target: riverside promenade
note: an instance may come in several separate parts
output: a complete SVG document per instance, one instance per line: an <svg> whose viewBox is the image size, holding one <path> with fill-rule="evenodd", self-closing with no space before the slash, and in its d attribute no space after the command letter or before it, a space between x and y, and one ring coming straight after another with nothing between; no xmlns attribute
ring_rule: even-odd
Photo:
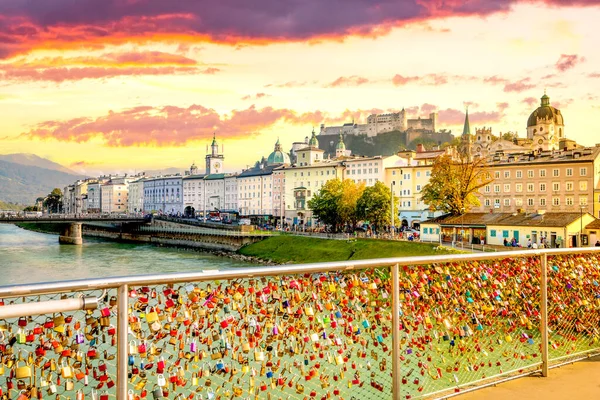
<svg viewBox="0 0 600 400"><path fill-rule="evenodd" d="M597 356L558 368L551 369L547 378L536 375L517 379L457 396L456 400L495 400L518 399L542 399L546 400L581 399L600 399L600 356Z"/></svg>

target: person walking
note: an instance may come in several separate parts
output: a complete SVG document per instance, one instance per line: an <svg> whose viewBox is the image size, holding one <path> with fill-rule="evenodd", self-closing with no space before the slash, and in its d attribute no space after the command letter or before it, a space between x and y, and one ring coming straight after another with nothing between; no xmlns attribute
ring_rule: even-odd
<svg viewBox="0 0 600 400"><path fill-rule="evenodd" d="M595 247L600 247L600 240L599 240L595 243Z"/></svg>

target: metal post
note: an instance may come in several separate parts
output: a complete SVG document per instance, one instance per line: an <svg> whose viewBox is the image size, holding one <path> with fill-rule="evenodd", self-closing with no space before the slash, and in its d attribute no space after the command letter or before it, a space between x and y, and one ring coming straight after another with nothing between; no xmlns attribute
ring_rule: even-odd
<svg viewBox="0 0 600 400"><path fill-rule="evenodd" d="M548 302L547 293L547 254L543 253L541 256L541 265L540 288L541 292L540 305L540 311L541 315L540 324L541 336L542 370L542 376L547 377L548 375L549 364L548 343L548 323L547 306Z"/></svg>
<svg viewBox="0 0 600 400"><path fill-rule="evenodd" d="M399 320L400 304L399 293L400 289L399 280L399 264L394 264L391 268L392 290L392 338L393 342L392 361L393 399L396 400L401 400L401 374L400 351L400 333Z"/></svg>
<svg viewBox="0 0 600 400"><path fill-rule="evenodd" d="M392 182L391 185L391 224L390 224L392 232L393 232L395 228L394 225L395 221L394 214L394 182Z"/></svg>
<svg viewBox="0 0 600 400"><path fill-rule="evenodd" d="M128 284L124 284L118 287L118 296L117 329L117 399L128 399Z"/></svg>

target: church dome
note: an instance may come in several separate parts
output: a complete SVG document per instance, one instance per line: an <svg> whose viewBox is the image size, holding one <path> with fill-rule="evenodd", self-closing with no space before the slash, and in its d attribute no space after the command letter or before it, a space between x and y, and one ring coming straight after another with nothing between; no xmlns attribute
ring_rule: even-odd
<svg viewBox="0 0 600 400"><path fill-rule="evenodd" d="M290 164L290 158L288 154L282 151L281 145L280 144L279 139L278 139L275 145L274 151L269 155L267 159L267 163L270 165L275 164Z"/></svg>
<svg viewBox="0 0 600 400"><path fill-rule="evenodd" d="M345 144L343 140L343 136L341 132L340 131L339 140L336 146L337 151L338 150L346 150L346 148Z"/></svg>
<svg viewBox="0 0 600 400"><path fill-rule="evenodd" d="M550 106L549 98L545 93L541 100L541 105L535 110L531 113L528 119L527 128L538 125L538 120L547 120L557 125L564 125L564 121L562 113L554 107Z"/></svg>
<svg viewBox="0 0 600 400"><path fill-rule="evenodd" d="M313 127L312 135L309 141L309 146L318 147L319 145L318 140L315 133L315 132Z"/></svg>

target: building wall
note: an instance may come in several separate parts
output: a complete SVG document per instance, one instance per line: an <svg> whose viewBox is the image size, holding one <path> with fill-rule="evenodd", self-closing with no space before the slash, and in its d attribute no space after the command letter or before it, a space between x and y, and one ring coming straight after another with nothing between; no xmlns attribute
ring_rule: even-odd
<svg viewBox="0 0 600 400"><path fill-rule="evenodd" d="M237 181L239 197L238 198L238 203L241 215L273 215L273 178L272 174L265 175L242 177L238 177Z"/></svg>
<svg viewBox="0 0 600 400"><path fill-rule="evenodd" d="M213 211L217 209L221 210L225 209L225 203L224 199L225 195L225 184L224 177L220 179L205 179L204 186L205 184L205 189L206 201L205 205L207 214L211 211Z"/></svg>
<svg viewBox="0 0 600 400"><path fill-rule="evenodd" d="M204 203L204 186L205 182L202 175L197 176L190 176L183 178L182 182L183 192L183 208L190 207L194 209L195 213L201 213Z"/></svg>
<svg viewBox="0 0 600 400"><path fill-rule="evenodd" d="M183 212L183 188L181 176L167 176L163 177L151 178L144 181L144 211L149 213L153 211L168 214L175 214Z"/></svg>
<svg viewBox="0 0 600 400"><path fill-rule="evenodd" d="M224 209L229 210L234 210L239 211L238 202L238 187L237 176L233 175L232 176L226 177L224 181L225 187L225 191L224 198L225 205Z"/></svg>
<svg viewBox="0 0 600 400"><path fill-rule="evenodd" d="M87 213L94 213L92 214L100 213L102 208L101 201L101 182L92 183L88 184L87 195Z"/></svg>
<svg viewBox="0 0 600 400"><path fill-rule="evenodd" d="M144 207L144 199L143 194L144 180L138 180L129 183L128 187L129 191L128 194L127 213L138 213L143 211Z"/></svg>
<svg viewBox="0 0 600 400"><path fill-rule="evenodd" d="M520 209L529 212L540 210L551 212L576 212L580 210L580 205L584 207L584 211L593 212L598 215L594 205L594 183L597 179L594 175L594 162L574 160L570 161L552 162L542 164L534 163L527 163L491 165L488 169L493 182L480 190L479 197L482 206L471 209L471 212L515 212Z"/></svg>
<svg viewBox="0 0 600 400"><path fill-rule="evenodd" d="M102 213L123 213L127 212L128 189L126 184L113 184L109 183L101 186L101 197L102 195L101 207Z"/></svg>

